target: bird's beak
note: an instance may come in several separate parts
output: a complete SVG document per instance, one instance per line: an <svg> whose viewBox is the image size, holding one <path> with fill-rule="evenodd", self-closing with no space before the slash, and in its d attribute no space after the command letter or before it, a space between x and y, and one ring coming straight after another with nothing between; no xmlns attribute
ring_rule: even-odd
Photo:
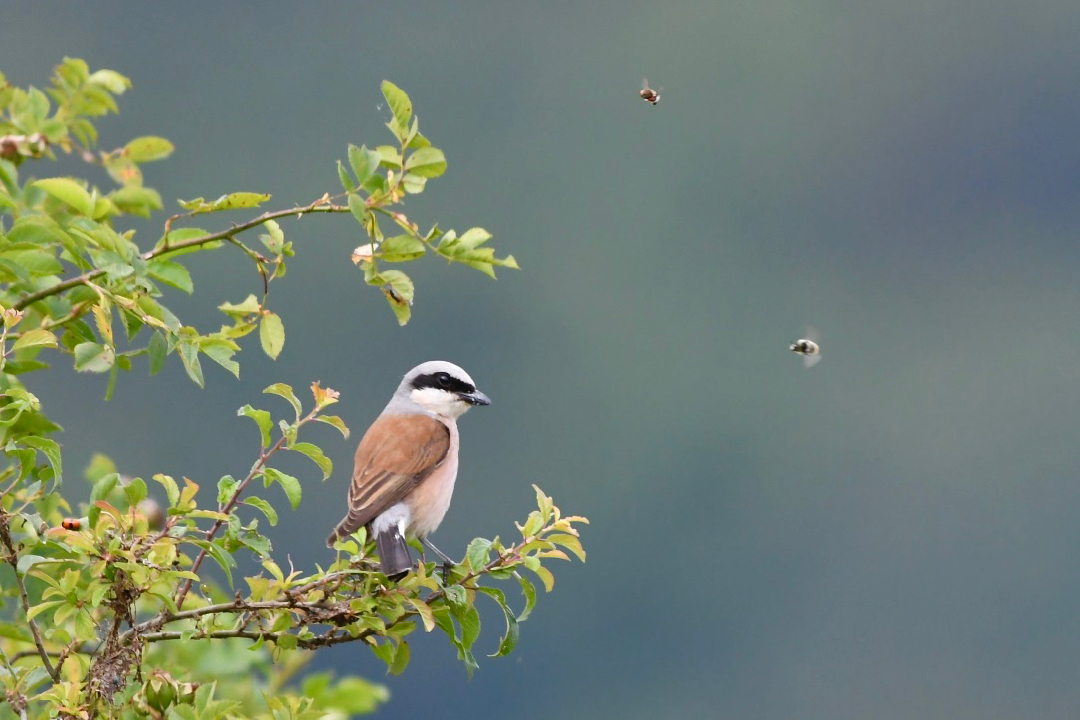
<svg viewBox="0 0 1080 720"><path fill-rule="evenodd" d="M470 393L464 393L459 396L462 400L471 405L475 405L486 406L491 404L490 399L483 393L478 390L475 390Z"/></svg>

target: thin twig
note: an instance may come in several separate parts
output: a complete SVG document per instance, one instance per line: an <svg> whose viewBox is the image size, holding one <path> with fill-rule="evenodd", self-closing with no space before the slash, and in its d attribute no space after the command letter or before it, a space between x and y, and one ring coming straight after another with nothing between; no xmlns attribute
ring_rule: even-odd
<svg viewBox="0 0 1080 720"><path fill-rule="evenodd" d="M317 202L307 206L296 207L285 210L267 212L251 220L235 225L229 229L201 236L176 244L164 244L159 248L142 253L140 257L147 261L186 249L203 245L219 240L223 240L257 226L267 221L291 215L302 215L312 213L336 213L351 212L347 206L330 205L318 205L324 200L320 198ZM22 309L45 298L58 294L75 287L86 284L90 281L105 274L105 269L92 270L26 296L15 304L15 309Z"/></svg>
<svg viewBox="0 0 1080 720"><path fill-rule="evenodd" d="M228 503L217 511L227 516L237 505L240 497L246 487L258 474L265 466L269 458L284 446L286 439L284 433L274 445L267 450L261 450L259 459L252 467L249 473L237 487ZM175 607L180 608L193 583L193 578L188 578L183 585L174 600ZM212 542L214 536L228 520L218 518L211 527L206 536L206 543ZM209 552L208 548L204 547L194 561L190 571L196 574ZM313 409L306 417L299 421L298 427L307 422L317 414L318 409Z"/></svg>
<svg viewBox="0 0 1080 720"><path fill-rule="evenodd" d="M8 528L8 517L0 514L0 540L7 549L8 553L6 560L11 566L14 572L14 576L19 589L23 608L27 615L27 622L30 628L40 657L47 672L54 682L59 682L60 678L58 672L53 666L46 651L40 631L34 619L29 616L30 604L23 577L18 570L17 554Z"/></svg>

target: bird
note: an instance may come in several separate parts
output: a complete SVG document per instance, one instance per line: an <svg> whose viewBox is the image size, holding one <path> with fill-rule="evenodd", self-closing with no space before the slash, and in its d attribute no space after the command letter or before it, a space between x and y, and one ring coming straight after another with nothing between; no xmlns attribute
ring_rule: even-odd
<svg viewBox="0 0 1080 720"><path fill-rule="evenodd" d="M807 329L807 337L802 338L794 342L790 343L789 348L792 352L802 355L804 366L808 368L812 367L818 363L821 359L821 348L817 341L817 332L812 328Z"/></svg>
<svg viewBox="0 0 1080 720"><path fill-rule="evenodd" d="M390 401L365 433L356 451L354 469L347 496L348 512L326 540L329 547L365 525L376 542L381 572L392 580L402 577L413 567L406 540L415 537L433 551L449 566L454 563L426 539L439 526L449 508L458 470L459 436L456 420L473 406L488 406L491 402L462 367L446 361L428 361L417 366L405 374Z"/></svg>

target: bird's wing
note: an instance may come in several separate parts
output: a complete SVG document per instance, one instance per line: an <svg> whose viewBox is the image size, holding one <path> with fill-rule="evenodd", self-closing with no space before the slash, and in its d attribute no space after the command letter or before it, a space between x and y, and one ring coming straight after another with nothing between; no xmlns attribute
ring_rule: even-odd
<svg viewBox="0 0 1080 720"><path fill-rule="evenodd" d="M400 500L428 476L447 456L450 445L450 430L441 421L422 415L390 415L380 417L367 431L357 450L353 475L348 495L349 512L335 531L342 538L369 523Z"/></svg>

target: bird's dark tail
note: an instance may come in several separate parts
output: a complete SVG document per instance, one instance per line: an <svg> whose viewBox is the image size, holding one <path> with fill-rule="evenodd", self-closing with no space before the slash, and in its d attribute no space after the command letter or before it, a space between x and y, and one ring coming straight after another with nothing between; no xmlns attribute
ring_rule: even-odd
<svg viewBox="0 0 1080 720"><path fill-rule="evenodd" d="M396 527L392 527L375 536L380 559L380 569L388 578L397 579L405 575L412 567L412 561L405 538L400 533Z"/></svg>

